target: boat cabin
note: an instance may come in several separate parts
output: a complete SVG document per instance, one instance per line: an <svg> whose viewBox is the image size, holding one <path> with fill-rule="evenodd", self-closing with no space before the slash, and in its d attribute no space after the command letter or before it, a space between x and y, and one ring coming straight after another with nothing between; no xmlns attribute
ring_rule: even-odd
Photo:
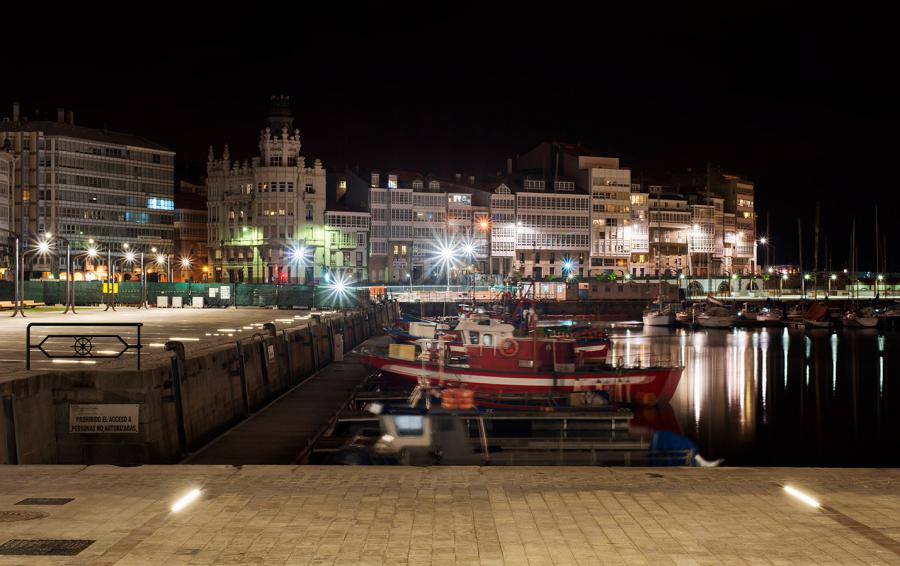
<svg viewBox="0 0 900 566"><path fill-rule="evenodd" d="M465 345L486 346L493 347L498 346L506 340L514 337L514 327L509 324L501 322L488 316L481 315L461 320L457 326L456 330L460 337L460 341Z"/></svg>

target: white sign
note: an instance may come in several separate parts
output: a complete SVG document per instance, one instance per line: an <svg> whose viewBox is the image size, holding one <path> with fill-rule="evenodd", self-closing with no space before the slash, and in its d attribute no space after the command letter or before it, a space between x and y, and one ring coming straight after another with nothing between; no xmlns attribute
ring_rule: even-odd
<svg viewBox="0 0 900 566"><path fill-rule="evenodd" d="M230 299L230 292L231 290L229 286L221 286L220 289L220 298L224 300L226 300Z"/></svg>
<svg viewBox="0 0 900 566"><path fill-rule="evenodd" d="M268 357L268 361L270 362L274 361L275 357L275 352L274 345L268 345L267 347Z"/></svg>
<svg viewBox="0 0 900 566"><path fill-rule="evenodd" d="M217 296L219 289L214 287L210 287L208 290L208 295L210 298L214 298Z"/></svg>
<svg viewBox="0 0 900 566"><path fill-rule="evenodd" d="M70 433L85 433L89 434L112 433L139 433L139 404L69 404Z"/></svg>

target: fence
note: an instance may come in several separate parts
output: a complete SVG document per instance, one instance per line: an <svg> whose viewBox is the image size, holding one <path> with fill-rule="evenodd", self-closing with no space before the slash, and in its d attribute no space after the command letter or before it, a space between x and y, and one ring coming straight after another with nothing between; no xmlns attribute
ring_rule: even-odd
<svg viewBox="0 0 900 566"><path fill-rule="evenodd" d="M147 287L147 300L149 305L156 305L158 297L166 297L168 304L172 305L172 299L178 297L184 306L192 306L195 298L202 297L203 307L249 306L262 307L321 307L325 308L344 307L356 307L367 300L369 295L368 288L349 288L339 291L329 286L252 284L178 283L166 283L148 282ZM65 305L65 281L26 281L24 287L24 299L48 305ZM74 285L75 305L80 306L105 304L108 298L103 292L102 283L97 281L86 282L76 281ZM139 305L141 300L141 284L137 282L122 282L117 284L116 305ZM0 281L0 301L13 301L14 283L9 281Z"/></svg>

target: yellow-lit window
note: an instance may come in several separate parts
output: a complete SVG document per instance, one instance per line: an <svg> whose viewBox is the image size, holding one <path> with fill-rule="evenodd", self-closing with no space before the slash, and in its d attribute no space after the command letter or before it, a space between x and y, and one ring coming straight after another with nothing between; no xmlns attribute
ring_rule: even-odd
<svg viewBox="0 0 900 566"><path fill-rule="evenodd" d="M23 200L25 201L29 201L30 199L30 191L28 190L23 190L22 195Z"/></svg>

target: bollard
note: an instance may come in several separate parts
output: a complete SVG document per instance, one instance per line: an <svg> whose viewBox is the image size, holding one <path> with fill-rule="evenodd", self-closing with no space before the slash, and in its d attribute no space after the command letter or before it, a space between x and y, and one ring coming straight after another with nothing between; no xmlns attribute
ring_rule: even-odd
<svg viewBox="0 0 900 566"><path fill-rule="evenodd" d="M164 349L174 353L171 359L171 369L173 394L176 408L176 421L179 444L179 449L182 456L188 455L188 446L185 426L181 387L185 351L183 343L176 341L167 341L164 346Z"/></svg>
<svg viewBox="0 0 900 566"><path fill-rule="evenodd" d="M294 381L292 365L292 359L291 352L290 339L287 333L287 329L282 331L283 345L284 349L287 368L288 384L290 386L294 385Z"/></svg>
<svg viewBox="0 0 900 566"><path fill-rule="evenodd" d="M15 394L2 397L2 404L4 419L6 422L6 436L7 456L6 463L14 465L19 463L19 456L16 425L15 400Z"/></svg>
<svg viewBox="0 0 900 566"><path fill-rule="evenodd" d="M274 323L264 323L263 326L263 330L267 332L273 337L275 337L277 332L276 327Z"/></svg>
<svg viewBox="0 0 900 566"><path fill-rule="evenodd" d="M251 410L248 387L246 377L246 373L242 347L241 348L241 343L239 340L235 342L239 364L239 373L242 397L243 404L244 404L245 415L250 415L252 411Z"/></svg>

